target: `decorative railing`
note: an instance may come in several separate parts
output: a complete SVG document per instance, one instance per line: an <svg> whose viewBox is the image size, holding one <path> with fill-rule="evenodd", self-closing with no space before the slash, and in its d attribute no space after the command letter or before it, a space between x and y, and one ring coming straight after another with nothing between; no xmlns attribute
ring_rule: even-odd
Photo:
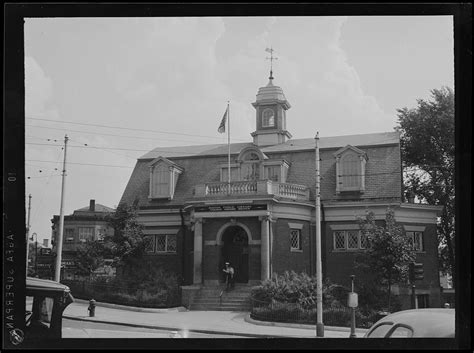
<svg viewBox="0 0 474 353"><path fill-rule="evenodd" d="M257 194L257 182L246 181L242 182L222 183L212 183L206 184L206 195L212 196L217 195L225 195L230 194L234 195L247 194Z"/></svg>
<svg viewBox="0 0 474 353"><path fill-rule="evenodd" d="M296 199L304 199L309 198L308 187L300 185L295 184L283 183L278 183L278 192L277 194L283 197L293 198Z"/></svg>
<svg viewBox="0 0 474 353"><path fill-rule="evenodd" d="M235 196L256 195L273 195L298 200L309 200L309 188L303 185L274 182L270 180L260 180L258 181L238 181L229 183L225 182L219 182L196 185L195 190L195 197Z"/></svg>

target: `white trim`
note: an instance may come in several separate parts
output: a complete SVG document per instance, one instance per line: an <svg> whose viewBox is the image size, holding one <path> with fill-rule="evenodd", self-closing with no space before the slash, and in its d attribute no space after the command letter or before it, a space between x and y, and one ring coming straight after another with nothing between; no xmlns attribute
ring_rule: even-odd
<svg viewBox="0 0 474 353"><path fill-rule="evenodd" d="M424 232L426 228L426 226L422 226L406 225L407 224L403 225L406 232L407 231Z"/></svg>
<svg viewBox="0 0 474 353"><path fill-rule="evenodd" d="M158 229L154 230L148 229L144 229L143 232L144 235L162 235L164 234L175 235L178 233L179 229Z"/></svg>
<svg viewBox="0 0 474 353"><path fill-rule="evenodd" d="M290 229L293 229L302 230L303 226L303 224L297 223L292 223L288 222L288 225Z"/></svg>
<svg viewBox="0 0 474 353"><path fill-rule="evenodd" d="M270 212L266 210L259 210L255 211L235 211L213 212L196 212L194 213L195 217L204 218L213 218L244 217L248 217L265 216L270 214Z"/></svg>
<svg viewBox="0 0 474 353"><path fill-rule="evenodd" d="M171 221L164 221L146 222L139 222L142 224L146 227L153 227L172 226L179 226L181 225L181 221L173 221L169 220Z"/></svg>
<svg viewBox="0 0 474 353"><path fill-rule="evenodd" d="M357 224L338 224L336 225L334 224L329 225L329 226L331 230L360 230L360 226Z"/></svg>

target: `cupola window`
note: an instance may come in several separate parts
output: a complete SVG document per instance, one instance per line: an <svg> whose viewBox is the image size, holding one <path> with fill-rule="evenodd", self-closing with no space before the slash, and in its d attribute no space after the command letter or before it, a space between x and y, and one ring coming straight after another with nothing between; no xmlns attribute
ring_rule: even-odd
<svg viewBox="0 0 474 353"><path fill-rule="evenodd" d="M271 127L275 126L275 114L273 110L268 108L263 111L262 118L262 127Z"/></svg>

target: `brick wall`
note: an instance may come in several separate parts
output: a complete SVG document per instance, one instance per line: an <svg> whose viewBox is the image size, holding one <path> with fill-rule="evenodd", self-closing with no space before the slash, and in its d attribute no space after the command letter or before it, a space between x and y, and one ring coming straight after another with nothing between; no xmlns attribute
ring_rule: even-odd
<svg viewBox="0 0 474 353"><path fill-rule="evenodd" d="M273 257L271 260L272 266L272 272L280 274L288 270L293 270L296 272L305 272L309 274L311 272L310 265L310 256L311 252L310 247L310 229L309 222L305 221L286 219L281 218L274 223L272 223L273 231L273 243L272 241ZM288 223L294 223L303 224L301 231L302 251L300 252L290 251L290 229Z"/></svg>

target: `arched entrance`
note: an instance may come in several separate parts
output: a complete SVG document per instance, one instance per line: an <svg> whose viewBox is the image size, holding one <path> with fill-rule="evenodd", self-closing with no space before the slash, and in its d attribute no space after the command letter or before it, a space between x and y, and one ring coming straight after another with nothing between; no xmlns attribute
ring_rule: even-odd
<svg viewBox="0 0 474 353"><path fill-rule="evenodd" d="M235 225L227 228L222 236L222 241L223 243L221 257L221 268L223 268L225 262L230 262L235 271L235 283L248 283L249 277L249 245L248 247L249 240L246 232L242 227Z"/></svg>

